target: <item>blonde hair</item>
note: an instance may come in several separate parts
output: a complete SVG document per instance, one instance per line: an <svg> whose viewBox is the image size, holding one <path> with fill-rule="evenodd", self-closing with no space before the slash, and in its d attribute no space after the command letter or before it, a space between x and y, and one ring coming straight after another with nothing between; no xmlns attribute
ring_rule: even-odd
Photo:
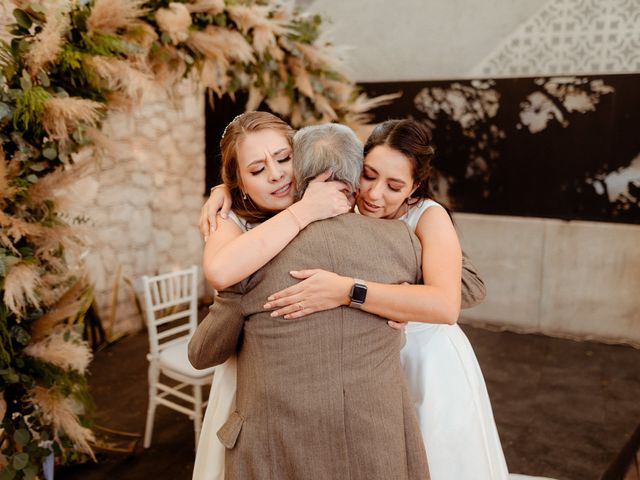
<svg viewBox="0 0 640 480"><path fill-rule="evenodd" d="M280 132L285 136L290 146L292 146L294 131L288 124L278 117L268 112L252 111L241 114L233 119L226 128L220 142L221 158L221 174L223 182L229 189L232 200L232 209L235 213L249 222L261 222L272 216L275 212L265 210L257 206L249 197L244 195L237 155L238 146L248 134L268 129Z"/></svg>

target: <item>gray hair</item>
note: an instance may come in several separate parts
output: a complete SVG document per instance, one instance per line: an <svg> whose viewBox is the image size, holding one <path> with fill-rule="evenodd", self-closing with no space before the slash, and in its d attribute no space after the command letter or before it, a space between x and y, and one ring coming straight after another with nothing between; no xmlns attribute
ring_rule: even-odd
<svg viewBox="0 0 640 480"><path fill-rule="evenodd" d="M363 166L363 145L353 130L346 126L338 124L325 124L305 127L299 130L293 138L293 167L296 184L296 190L298 198L302 196L311 180L322 172L330 169L333 173L331 180L342 181L356 191Z"/></svg>

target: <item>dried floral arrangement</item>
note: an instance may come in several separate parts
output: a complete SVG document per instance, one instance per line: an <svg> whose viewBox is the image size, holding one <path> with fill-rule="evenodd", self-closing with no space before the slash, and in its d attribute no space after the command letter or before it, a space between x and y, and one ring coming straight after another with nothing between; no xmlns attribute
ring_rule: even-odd
<svg viewBox="0 0 640 480"><path fill-rule="evenodd" d="M92 453L91 406L85 375L92 353L82 337L82 319L91 301L91 290L80 265L69 256L69 251L81 244L74 234L74 227L60 215L60 199L56 195L77 173L73 155L83 149L109 143L100 132L100 124L110 109L122 109L135 104L147 88L169 89L188 75L210 89L213 97L242 90L249 93L246 109L255 109L263 102L295 126L337 120L356 127L369 121L366 111L392 97L366 98L349 78L331 46L320 39L321 17L302 15L286 3L267 1L212 0L156 1L130 0L15 0L14 23L10 26L11 42L0 42L0 297L0 420L0 477L4 479L41 478L43 460L53 451L59 463L71 462Z"/></svg>

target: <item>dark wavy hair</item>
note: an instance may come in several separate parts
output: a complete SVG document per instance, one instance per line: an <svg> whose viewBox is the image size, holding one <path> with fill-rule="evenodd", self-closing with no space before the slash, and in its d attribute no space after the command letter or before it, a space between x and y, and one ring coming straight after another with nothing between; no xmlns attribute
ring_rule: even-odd
<svg viewBox="0 0 640 480"><path fill-rule="evenodd" d="M376 146L384 145L401 153L411 161L414 183L419 185L408 200L409 204L414 203L423 198L437 200L431 185L432 170L431 165L435 152L432 142L432 135L430 129L422 123L411 119L394 119L385 121L377 126L369 136L364 146L364 157ZM443 204L449 213L449 208Z"/></svg>
<svg viewBox="0 0 640 480"><path fill-rule="evenodd" d="M267 211L257 206L248 195L243 199L243 188L241 180L237 156L237 148L247 134L269 129L281 132L286 138L290 146L292 146L294 131L288 124L278 117L268 112L250 111L238 116L227 125L220 142L221 160L221 176L224 183L229 189L232 200L232 210L239 216L252 223L262 222L278 212Z"/></svg>

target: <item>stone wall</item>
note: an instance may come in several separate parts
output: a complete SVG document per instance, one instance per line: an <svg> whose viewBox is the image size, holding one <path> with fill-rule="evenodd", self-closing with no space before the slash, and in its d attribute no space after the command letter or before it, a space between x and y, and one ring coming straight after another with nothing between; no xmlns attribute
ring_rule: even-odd
<svg viewBox="0 0 640 480"><path fill-rule="evenodd" d="M141 105L128 112L111 112L103 126L103 133L110 147L92 159L90 150L81 153L78 160L92 162L91 166L72 188L62 194L67 197L64 213L71 219L81 217L87 219L86 228L79 228L87 243L82 256L95 289L95 297L105 329L113 336L141 329L143 320L134 302L134 289L143 303L143 297L139 292L141 275L170 271L200 264L203 246L197 227L204 186L204 91L186 80L169 95L158 91L147 92ZM14 21L12 13L15 6L12 2L1 2L0 7L0 38L10 40L5 26ZM201 277L201 294L205 287Z"/></svg>
<svg viewBox="0 0 640 480"><path fill-rule="evenodd" d="M109 144L109 149L95 159L94 169L78 182L75 189L79 199L71 214L89 217L88 250L85 258L95 290L99 311L107 329L113 314L113 294L117 290L114 335L138 329L143 324L132 297L133 290L127 280L139 291L141 275L171 271L200 263L203 246L197 227L204 186L204 93L186 81L176 91L172 98L163 94L149 98L131 112L115 112L110 114L102 130ZM119 288L113 287L119 278Z"/></svg>

